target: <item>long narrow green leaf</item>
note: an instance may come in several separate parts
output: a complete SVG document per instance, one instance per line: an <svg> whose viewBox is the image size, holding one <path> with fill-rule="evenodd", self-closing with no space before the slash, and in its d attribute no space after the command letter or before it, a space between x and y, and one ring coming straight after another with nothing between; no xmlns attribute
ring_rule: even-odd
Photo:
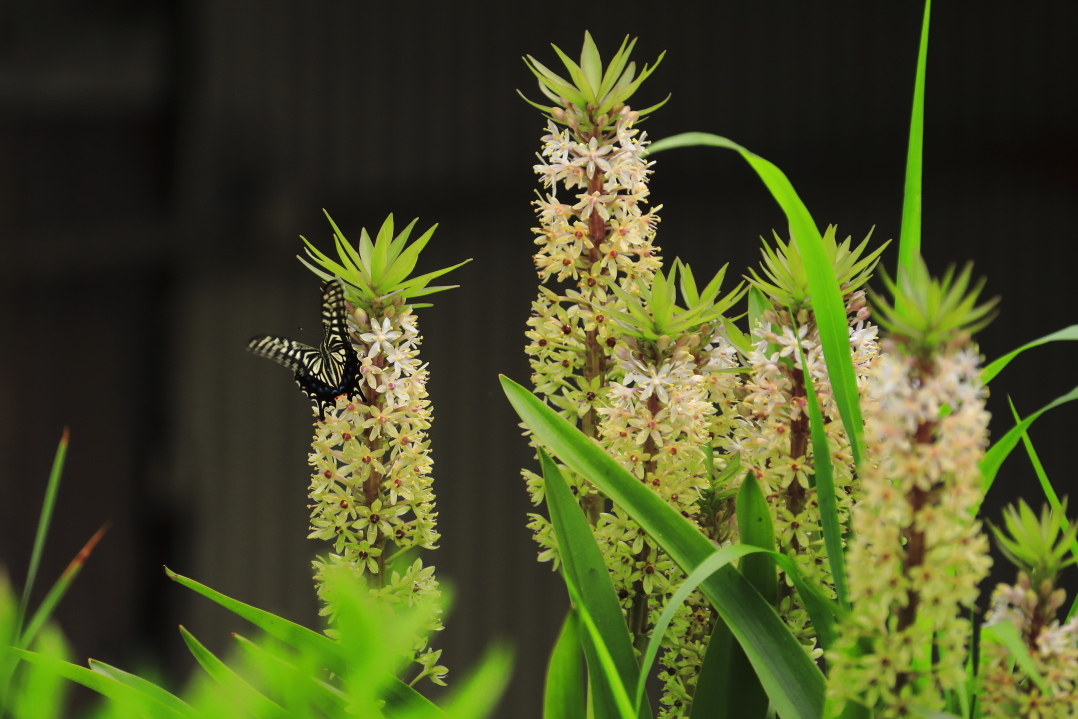
<svg viewBox="0 0 1078 719"><path fill-rule="evenodd" d="M41 666L125 706L137 710L124 716L179 717L196 717L197 713L178 708L174 703L161 701L155 696L110 677L87 668L45 655L18 649L10 650L22 660Z"/></svg>
<svg viewBox="0 0 1078 719"><path fill-rule="evenodd" d="M620 684L625 687L635 687L639 671L622 611L600 550L573 493L569 488L557 466L545 452L540 451L539 456L546 489L547 502L558 543L566 584L571 593L579 596L578 610L586 611L600 636L600 642L610 653ZM602 649L585 641L584 647L588 657L588 671L593 689L597 691L596 708L599 717L605 712L613 712L616 692L612 677L601 671L600 659L594 651Z"/></svg>
<svg viewBox="0 0 1078 719"><path fill-rule="evenodd" d="M744 715L738 699L740 689L748 674L754 683L759 684L744 652L721 617L717 615L697 680L690 712L690 719L739 719Z"/></svg>
<svg viewBox="0 0 1078 719"><path fill-rule="evenodd" d="M43 551L57 497L69 440L69 430L65 427L56 451L48 482L36 532L26 579L23 589L15 622L16 637L20 634L28 607L30 598Z"/></svg>
<svg viewBox="0 0 1078 719"><path fill-rule="evenodd" d="M983 493L986 494L992 485L1001 465L1017 444L1022 436L1039 416L1048 410L1060 405L1078 398L1078 386L1068 393L1059 397L1024 419L1011 429L991 446L980 463L980 467L983 479L982 486Z"/></svg>
<svg viewBox="0 0 1078 719"><path fill-rule="evenodd" d="M995 642L1003 645L1021 668L1039 689L1044 694L1051 694L1043 675L1038 671L1018 630L1010 621L1005 620L995 624L982 627L982 642Z"/></svg>
<svg viewBox="0 0 1078 719"><path fill-rule="evenodd" d="M71 561L51 588L28 623L20 638L18 644L20 648L28 648L37 634L46 623L75 579L81 571L87 559L106 531L106 527L101 527L87 542L75 557Z"/></svg>
<svg viewBox="0 0 1078 719"><path fill-rule="evenodd" d="M571 609L567 614L553 651L550 656L544 691L543 719L575 719L585 715L585 694L583 678L584 669L581 650L581 640L577 616Z"/></svg>
<svg viewBox="0 0 1078 719"><path fill-rule="evenodd" d="M445 704L445 716L454 719L482 719L490 715L495 710L510 679L513 656L512 650L505 645L494 644L486 653L477 668L462 682L458 682Z"/></svg>
<svg viewBox="0 0 1078 719"><path fill-rule="evenodd" d="M165 572L170 579L204 596L257 626L271 636L303 652L314 652L326 663L326 667L338 675L345 676L349 674L349 663L336 642L328 637L273 614L231 598L195 581L173 572L166 567ZM414 706L422 708L437 709L435 705L414 689L395 677L386 676L387 701L407 707Z"/></svg>
<svg viewBox="0 0 1078 719"><path fill-rule="evenodd" d="M280 706L261 693L205 647L181 625L180 630L182 638L196 660L211 677L226 690L227 695L236 698L237 702L259 718L287 719L288 713Z"/></svg>
<svg viewBox="0 0 1078 719"><path fill-rule="evenodd" d="M899 271L910 271L916 258L920 256L922 196L924 118L924 99L927 51L931 0L926 0L925 5L915 80L908 148L899 248Z"/></svg>
<svg viewBox="0 0 1078 719"><path fill-rule="evenodd" d="M650 145L649 154L671 148L701 145L736 150L758 174L787 216L792 236L798 247L805 265L813 311L817 321L826 364L836 404L848 435L855 464L861 466L864 450L863 423L849 342L849 332L842 295L817 226L788 179L776 165L726 138L707 133L692 132L662 139Z"/></svg>
<svg viewBox="0 0 1078 719"><path fill-rule="evenodd" d="M628 512L688 575L717 549L690 522L629 474L595 444L524 388L505 377L501 377L503 389L520 417L540 441L566 464L595 484L603 493ZM701 589L726 622L746 653L777 712L785 719L818 719L824 703L825 682L823 676L769 604L733 567L725 566L701 585Z"/></svg>
<svg viewBox="0 0 1078 719"><path fill-rule="evenodd" d="M1064 533L1068 530L1069 522L1058 496L1047 475L1037 453L1027 432L1023 432L1020 437L1048 503L1058 519L1060 528ZM1068 621L1078 610L1078 595L1073 600L1067 615ZM1017 412L1012 401L1008 398L1009 405L1016 424L1021 424L1022 419ZM1071 542L1071 553L1078 562L1078 538Z"/></svg>
<svg viewBox="0 0 1078 719"><path fill-rule="evenodd" d="M813 381L809 372L805 371L803 375L806 391L806 403L810 423L811 441L813 449L813 465L818 507L826 551L838 602L844 611L849 611L849 603L842 530L838 514L837 496L833 479L833 469L829 444ZM802 346L796 344L802 367L807 367Z"/></svg>
<svg viewBox="0 0 1078 719"><path fill-rule="evenodd" d="M89 663L90 670L126 685L174 709L178 714L195 714L193 708L177 696L151 681L119 669L106 663L91 659Z"/></svg>
<svg viewBox="0 0 1078 719"><path fill-rule="evenodd" d="M1028 349L1053 341L1078 341L1078 325L1073 325L1027 343L988 364L982 371L982 383L987 384L997 375L1018 355Z"/></svg>

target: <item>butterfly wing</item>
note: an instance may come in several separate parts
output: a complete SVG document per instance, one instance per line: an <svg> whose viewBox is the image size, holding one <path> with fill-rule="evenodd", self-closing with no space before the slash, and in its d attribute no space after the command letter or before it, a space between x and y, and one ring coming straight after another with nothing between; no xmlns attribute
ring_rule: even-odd
<svg viewBox="0 0 1078 719"><path fill-rule="evenodd" d="M258 335L249 341L246 349L254 354L271 360L293 371L298 385L317 406L320 419L324 419L326 407L332 405L338 395L353 395L357 391L356 378L359 363L347 335L347 312L343 287L337 280L323 284L322 315L324 338L320 348L315 348L291 339L269 335Z"/></svg>

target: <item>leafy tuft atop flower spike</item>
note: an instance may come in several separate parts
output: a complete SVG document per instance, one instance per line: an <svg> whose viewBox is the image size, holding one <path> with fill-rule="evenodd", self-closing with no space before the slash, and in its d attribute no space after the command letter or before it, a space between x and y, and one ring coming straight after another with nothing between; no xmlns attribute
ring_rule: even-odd
<svg viewBox="0 0 1078 719"><path fill-rule="evenodd" d="M784 243L776 233L774 237L777 250L771 248L765 241L761 250L763 257L761 268L767 280L762 279L753 267L749 269L748 281L770 297L779 306L785 307L794 313L809 304L808 276L796 242ZM855 291L867 282L878 261L880 254L890 241L885 242L870 254L862 258L862 254L871 236L871 231L855 249L850 249L851 239L849 235L840 245L836 241L836 226L830 225L822 236L823 243L839 284L845 295Z"/></svg>
<svg viewBox="0 0 1078 719"><path fill-rule="evenodd" d="M577 133L584 135L604 132L610 129L629 99L649 75L657 68L666 52L661 54L652 66L645 65L637 77L635 62L629 62L629 56L636 42L626 37L618 51L604 70L598 50L590 34L586 32L579 65L555 45L551 45L567 69L570 79L566 80L529 55L524 58L526 64L537 78L540 91L553 102L554 106L547 106L531 101L518 91L522 98L558 123L570 126ZM669 96L661 102L638 112L636 117L642 117L662 106L668 100Z"/></svg>
<svg viewBox="0 0 1078 719"><path fill-rule="evenodd" d="M894 304L889 303L881 294L872 292L877 323L891 333L892 339L905 347L908 353L919 356L927 356L940 349L962 346L968 342L971 336L989 324L996 314L992 310L999 298L994 298L980 305L975 304L985 282L984 277L970 290L969 285L972 267L969 263L956 278L953 265L939 280L930 277L923 258L917 257L909 271L900 270L897 283L885 273L881 273L884 284L894 298Z"/></svg>
<svg viewBox="0 0 1078 719"><path fill-rule="evenodd" d="M1066 499L1062 504L1060 513L1056 513L1046 506L1042 510L1039 520L1032 510L1022 499L1017 506L1008 506L1003 510L1004 530L990 524L1001 552L1021 571L1028 575L1033 586L1038 587L1044 582L1055 583L1060 572L1077 560L1067 556L1078 532L1078 524L1072 522L1062 530L1060 518L1066 516Z"/></svg>
<svg viewBox="0 0 1078 719"><path fill-rule="evenodd" d="M456 287L452 286L428 287L429 282L465 264L470 260L413 278L409 278L420 253L432 236L437 225L433 226L410 245L406 246L410 234L418 219L414 220L395 237L393 214L388 216L372 242L366 230L362 228L358 248L354 250L327 212L326 216L332 226L340 263L333 261L302 236L308 256L327 271L318 269L301 256L300 261L325 281L337 276L357 290L359 304L370 310L384 306L391 297L398 297L405 302L410 298L431 294ZM410 304L415 308L428 307L430 304Z"/></svg>
<svg viewBox="0 0 1078 719"><path fill-rule="evenodd" d="M605 278L607 285L625 304L627 312L606 308L606 312L614 317L627 335L651 341L685 332L696 326L721 318L726 311L740 300L747 290L742 282L722 299L717 299L727 266L725 264L702 291L697 290L690 268L676 258L669 275L664 275L661 270L656 270L651 288L640 286L639 297L631 295L614 282ZM679 268L683 268L681 287L689 308L682 310L676 303L677 275Z"/></svg>

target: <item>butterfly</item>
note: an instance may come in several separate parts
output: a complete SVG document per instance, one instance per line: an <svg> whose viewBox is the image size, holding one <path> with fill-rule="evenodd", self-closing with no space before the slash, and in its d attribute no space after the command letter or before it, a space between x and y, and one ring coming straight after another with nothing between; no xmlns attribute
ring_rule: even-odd
<svg viewBox="0 0 1078 719"><path fill-rule="evenodd" d="M316 348L291 339L269 335L257 335L249 340L245 349L257 356L269 359L293 371L298 385L316 406L320 420L324 420L326 406L333 406L338 395L354 395L358 391L357 378L359 360L347 334L347 312L343 285L337 280L324 282L322 289L322 321L324 337L320 346Z"/></svg>

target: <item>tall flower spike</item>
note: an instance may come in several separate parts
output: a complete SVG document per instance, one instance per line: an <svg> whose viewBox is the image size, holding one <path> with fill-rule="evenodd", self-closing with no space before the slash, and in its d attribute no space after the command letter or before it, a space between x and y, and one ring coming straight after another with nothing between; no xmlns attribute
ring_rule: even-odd
<svg viewBox="0 0 1078 719"><path fill-rule="evenodd" d="M844 535L848 529L850 507L860 494L849 444L834 398L808 291L808 278L798 244L776 239L774 249L764 242L761 274L751 268L748 280L753 288L750 302L757 324L749 329L753 342L744 352L749 368L732 430L716 443L726 451L715 459L720 465L735 457L742 468L752 472L765 492L780 550L793 558L805 576L812 578L826 593L835 596L823 535L817 487L812 480L816 464L807 411L807 379L811 379L823 415L833 471L839 519ZM868 323L863 287L885 245L865 256L868 237L852 250L850 237L837 244L836 228L830 225L822 237L834 275L844 291L851 349L863 406L878 354L875 327ZM813 626L787 576L776 598L780 615L811 654L820 654ZM744 471L731 476L732 487L719 488L727 493L737 489Z"/></svg>
<svg viewBox="0 0 1078 719"><path fill-rule="evenodd" d="M991 607L985 619L986 626L1009 622L1016 628L1028 651L1030 662L1041 678L1035 682L1028 672L1030 665L1016 661L1007 648L996 642L982 642L983 691L981 699L985 717L1033 716L1033 707L1044 717L1075 716L1075 691L1078 686L1078 615L1061 625L1056 616L1066 599L1066 591L1056 586L1059 573L1076 560L1069 555L1078 530L1078 523L1065 523L1066 501L1058 514L1044 507L1039 520L1025 502L1004 509L1004 529L991 526L1002 552L1019 570L1015 585L999 584L993 592Z"/></svg>
<svg viewBox="0 0 1078 719"><path fill-rule="evenodd" d="M394 236L393 217L389 216L372 241L364 229L357 248L353 248L330 218L340 261L334 261L306 241L309 258L322 269L300 259L321 278L336 277L345 283L349 302L348 334L357 359L355 385L362 391L338 397L318 424L309 459L312 468L310 537L332 542L332 552L314 562L316 585L325 604L321 612L333 618L334 606L323 590L322 578L335 567L344 567L366 581L373 595L392 605L412 606L420 597L437 597L440 593L433 571L418 558L405 565L393 558L411 548L435 549L438 541L428 436L431 414L426 388L427 370L418 357L421 338L413 308L429 305L412 305L407 300L449 288L428 286L430 281L464 263L410 279L420 252L433 234L434 226L409 245L409 235L416 221ZM441 652L426 648L425 639L417 638L412 659L421 666L420 674L439 684L447 670L437 664ZM436 616L429 630L442 628Z"/></svg>
<svg viewBox="0 0 1078 719"><path fill-rule="evenodd" d="M979 465L987 445L989 416L985 408L986 390L981 381L979 353L968 331L983 324L987 309L975 305L978 288L966 293L967 270L956 284L950 272L940 282L931 278L921 262L898 283L885 281L895 294L893 303L876 300L882 324L894 329L879 363L874 401L865 410L865 434L868 451L862 477L863 498L852 511L853 537L847 553L852 610L829 657L829 690L836 709L850 701L865 705L881 716L905 716L940 710L945 694L964 685L970 623L967 617L978 596L978 585L990 567L987 539L974 515L983 498ZM916 648L932 646L930 662Z"/></svg>

